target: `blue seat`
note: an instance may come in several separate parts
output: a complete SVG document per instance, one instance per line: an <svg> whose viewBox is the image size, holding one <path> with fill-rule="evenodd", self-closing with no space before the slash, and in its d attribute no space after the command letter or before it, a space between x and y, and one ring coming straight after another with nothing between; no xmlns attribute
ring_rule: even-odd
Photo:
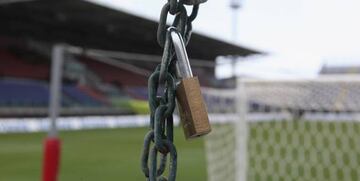
<svg viewBox="0 0 360 181"><path fill-rule="evenodd" d="M35 81L10 80L0 80L0 105L7 105L17 107L32 106L39 107L43 107L48 105L49 99L49 93L47 85L43 83Z"/></svg>
<svg viewBox="0 0 360 181"><path fill-rule="evenodd" d="M0 80L0 106L5 107L47 107L49 104L49 85L45 82L29 80L6 79L4 80ZM103 106L103 103L97 100L83 92L73 85L64 85L62 89L62 94L61 105L64 107L80 106L89 107Z"/></svg>
<svg viewBox="0 0 360 181"><path fill-rule="evenodd" d="M62 90L64 94L67 98L72 100L76 105L93 107L100 106L104 105L103 104L85 93L80 90L75 86L71 85L66 85L64 86L63 86Z"/></svg>

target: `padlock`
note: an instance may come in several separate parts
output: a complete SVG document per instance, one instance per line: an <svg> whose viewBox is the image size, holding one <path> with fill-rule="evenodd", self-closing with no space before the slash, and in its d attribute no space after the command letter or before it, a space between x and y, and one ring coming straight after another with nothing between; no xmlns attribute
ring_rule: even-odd
<svg viewBox="0 0 360 181"><path fill-rule="evenodd" d="M205 135L211 131L211 126L209 122L208 114L206 108L201 92L199 81L197 77L193 77L189 61L185 47L184 42L179 32L175 28L171 27L169 29L177 58L177 62L176 67L177 71L177 77L180 78L180 82L177 87L176 92L177 103L181 122L184 132L186 139L196 138Z"/></svg>

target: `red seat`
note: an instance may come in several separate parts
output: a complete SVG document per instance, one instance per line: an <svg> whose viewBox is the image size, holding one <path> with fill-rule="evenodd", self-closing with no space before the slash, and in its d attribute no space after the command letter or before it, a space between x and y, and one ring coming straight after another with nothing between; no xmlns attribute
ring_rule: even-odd
<svg viewBox="0 0 360 181"><path fill-rule="evenodd" d="M113 83L117 84L121 86L125 85L130 86L146 86L147 84L147 77L143 76L127 70L115 67L93 60L86 58L82 58L81 61L83 63L90 69L100 76L100 78L104 81L109 83Z"/></svg>
<svg viewBox="0 0 360 181"><path fill-rule="evenodd" d="M8 77L27 78L41 80L47 80L49 76L49 68L47 64L36 65L28 63L25 61L20 59L14 55L6 51L2 50L0 50L0 75Z"/></svg>

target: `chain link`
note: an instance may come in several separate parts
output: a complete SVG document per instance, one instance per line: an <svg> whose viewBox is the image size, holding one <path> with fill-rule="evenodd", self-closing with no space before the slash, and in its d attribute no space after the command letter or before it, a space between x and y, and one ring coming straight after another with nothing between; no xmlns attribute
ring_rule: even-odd
<svg viewBox="0 0 360 181"><path fill-rule="evenodd" d="M176 27L180 32L185 42L188 43L192 29L192 23L195 19L197 16L199 8L199 4L193 6L190 16L187 16L187 12L185 7L182 3L182 1L179 1L176 6L177 7L176 11L175 12L177 13L173 13L172 6L176 5L172 5L174 0L170 0L170 2L166 3L163 7L161 11L160 18L157 31L157 40L159 45L164 48L164 46L166 39L166 31L167 27L166 24L168 16L168 14L175 15L175 18L172 24L172 26Z"/></svg>
<svg viewBox="0 0 360 181"><path fill-rule="evenodd" d="M191 13L188 17L184 4L184 0L170 0L162 7L157 33L157 40L160 46L164 48L163 53L162 62L157 66L155 70L150 76L148 80L148 86L150 114L150 131L145 135L141 159L141 167L147 181L176 181L177 163L177 153L176 148L173 142L173 114L175 107L175 101L176 79L175 70L174 66L176 61L174 57L175 53L170 35L170 31L177 31L180 33L186 44L188 43L191 35L192 27L192 23L196 17L199 9L199 4L194 4ZM166 23L169 14L175 16L172 26L175 27L168 31ZM164 177L163 175L166 169L167 159L168 155L170 159L168 176ZM158 160L158 154L160 154L160 160ZM162 92L161 96L158 92Z"/></svg>

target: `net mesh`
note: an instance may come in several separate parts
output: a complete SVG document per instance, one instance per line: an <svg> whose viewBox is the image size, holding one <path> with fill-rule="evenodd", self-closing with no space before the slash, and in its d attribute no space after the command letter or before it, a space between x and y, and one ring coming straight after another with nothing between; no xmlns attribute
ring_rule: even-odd
<svg viewBox="0 0 360 181"><path fill-rule="evenodd" d="M202 91L206 102L208 111L210 114L210 119L212 123L212 130L211 134L207 135L205 140L205 144L206 154L208 165L207 163L208 181L235 180L235 172L236 168L234 160L235 158L235 129L231 122L235 122L232 119L236 118L235 112L236 114L235 102L234 97L235 95L233 90L226 90L206 89Z"/></svg>
<svg viewBox="0 0 360 181"><path fill-rule="evenodd" d="M260 180L271 180L275 181L282 180L332 180L336 181L343 180L360 180L360 118L358 113L360 106L360 80L322 80L294 81L242 81L243 86L241 90L237 89L238 93L245 92L245 97L239 98L235 90L215 90L207 89L203 90L210 115L220 113L224 116L209 117L213 124L213 132L208 135L205 140L209 181ZM246 111L244 115L239 114L239 102L244 103ZM243 120L243 124L237 124ZM241 150L242 146L247 148Z"/></svg>

